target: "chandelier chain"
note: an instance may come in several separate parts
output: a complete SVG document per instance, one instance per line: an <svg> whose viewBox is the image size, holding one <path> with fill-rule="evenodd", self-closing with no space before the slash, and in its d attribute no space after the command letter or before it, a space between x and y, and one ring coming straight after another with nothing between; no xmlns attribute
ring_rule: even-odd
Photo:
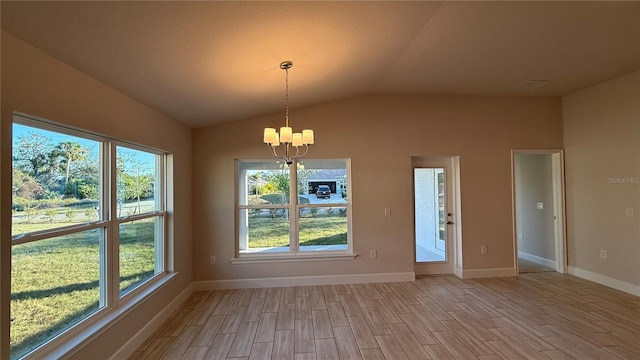
<svg viewBox="0 0 640 360"><path fill-rule="evenodd" d="M288 75L288 68L289 67L285 68L285 101L286 105L285 120L285 126L289 127L289 94Z"/></svg>

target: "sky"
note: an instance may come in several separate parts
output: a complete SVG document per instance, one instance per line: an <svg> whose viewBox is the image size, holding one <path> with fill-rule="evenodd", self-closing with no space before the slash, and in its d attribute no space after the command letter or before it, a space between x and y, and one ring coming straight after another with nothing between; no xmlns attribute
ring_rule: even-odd
<svg viewBox="0 0 640 360"><path fill-rule="evenodd" d="M32 133L38 133L50 139L52 145L55 146L60 143L67 141L75 142L88 149L89 149L91 156L97 160L99 155L99 142L97 141L41 129L20 124L14 123L13 126L13 147L17 147L21 137L25 137ZM136 161L144 163L146 168L153 169L155 166L155 155L141 151L118 146L117 150L119 154L125 155L125 158L131 158Z"/></svg>

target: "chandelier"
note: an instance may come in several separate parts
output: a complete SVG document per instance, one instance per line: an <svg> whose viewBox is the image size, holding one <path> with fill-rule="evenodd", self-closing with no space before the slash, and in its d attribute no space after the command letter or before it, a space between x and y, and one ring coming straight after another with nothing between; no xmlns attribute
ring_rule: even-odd
<svg viewBox="0 0 640 360"><path fill-rule="evenodd" d="M285 71L285 101L286 105L285 118L285 126L280 128L279 134L275 128L265 128L263 141L269 146L274 157L283 159L290 166L294 159L302 157L307 154L310 145L314 144L314 130L306 129L299 133L294 133L289 124L288 71L294 64L290 61L285 61L280 64L280 68ZM277 149L282 143L284 153L279 154Z"/></svg>

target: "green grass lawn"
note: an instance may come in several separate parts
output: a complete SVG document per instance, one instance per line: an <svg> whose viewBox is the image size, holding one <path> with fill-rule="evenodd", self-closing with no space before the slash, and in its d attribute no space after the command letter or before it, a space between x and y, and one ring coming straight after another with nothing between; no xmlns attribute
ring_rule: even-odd
<svg viewBox="0 0 640 360"><path fill-rule="evenodd" d="M16 223L14 222L12 225L12 235L44 230L54 229L59 227L77 224L80 224L87 221L78 220L71 222L55 222L43 221L27 223L26 222Z"/></svg>
<svg viewBox="0 0 640 360"><path fill-rule="evenodd" d="M329 215L324 214L312 217L308 215L299 218L299 237L301 246L308 245L326 245L347 244L347 218L339 214ZM289 220L281 216L274 219L270 216L261 215L249 217L249 248L281 247L289 245Z"/></svg>

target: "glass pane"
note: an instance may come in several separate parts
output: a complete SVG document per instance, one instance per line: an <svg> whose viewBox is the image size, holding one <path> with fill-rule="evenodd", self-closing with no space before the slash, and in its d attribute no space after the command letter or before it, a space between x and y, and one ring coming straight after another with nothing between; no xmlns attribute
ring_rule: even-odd
<svg viewBox="0 0 640 360"><path fill-rule="evenodd" d="M414 192L415 214L415 232L416 262L441 262L446 261L446 240L445 233L446 229L445 190L445 179L444 168L416 168L414 171Z"/></svg>
<svg viewBox="0 0 640 360"><path fill-rule="evenodd" d="M445 245L446 216L445 211L445 189L444 172L442 168L438 168L434 170L437 176L437 192L438 200L438 240L436 243L436 248L441 251L446 252Z"/></svg>
<svg viewBox="0 0 640 360"><path fill-rule="evenodd" d="M162 251L163 221L163 217L151 217L153 218L144 219L120 224L120 292L121 296L129 292L155 275L163 271L163 256Z"/></svg>
<svg viewBox="0 0 640 360"><path fill-rule="evenodd" d="M306 203L316 204L331 203L347 203L347 197L348 182L347 171L347 160L305 160L298 163L297 168L298 190L300 200L299 204L303 205Z"/></svg>
<svg viewBox="0 0 640 360"><path fill-rule="evenodd" d="M160 202L155 193L155 188L159 185L159 176L158 161L159 155L152 153L119 146L116 148L117 158L117 216L121 217L156 211L162 209Z"/></svg>
<svg viewBox="0 0 640 360"><path fill-rule="evenodd" d="M265 209L241 209L239 213L239 248L241 253L249 253L288 252L290 239L289 232L289 210L282 208L267 208Z"/></svg>
<svg viewBox="0 0 640 360"><path fill-rule="evenodd" d="M325 251L348 250L348 238L347 234L348 228L346 207L310 207L310 208L300 208L299 229L300 251Z"/></svg>
<svg viewBox="0 0 640 360"><path fill-rule="evenodd" d="M79 137L18 124L13 124L12 203L12 235L62 227L74 224L98 220L100 216L98 207L100 183L100 142Z"/></svg>
<svg viewBox="0 0 640 360"><path fill-rule="evenodd" d="M86 318L104 305L100 295L104 284L101 280L101 269L103 228L87 231L24 244L12 246L11 293L11 358L17 358L30 351Z"/></svg>
<svg viewBox="0 0 640 360"><path fill-rule="evenodd" d="M272 161L240 161L238 165L238 204L243 205L289 204L290 182L289 167L282 163L271 160Z"/></svg>

